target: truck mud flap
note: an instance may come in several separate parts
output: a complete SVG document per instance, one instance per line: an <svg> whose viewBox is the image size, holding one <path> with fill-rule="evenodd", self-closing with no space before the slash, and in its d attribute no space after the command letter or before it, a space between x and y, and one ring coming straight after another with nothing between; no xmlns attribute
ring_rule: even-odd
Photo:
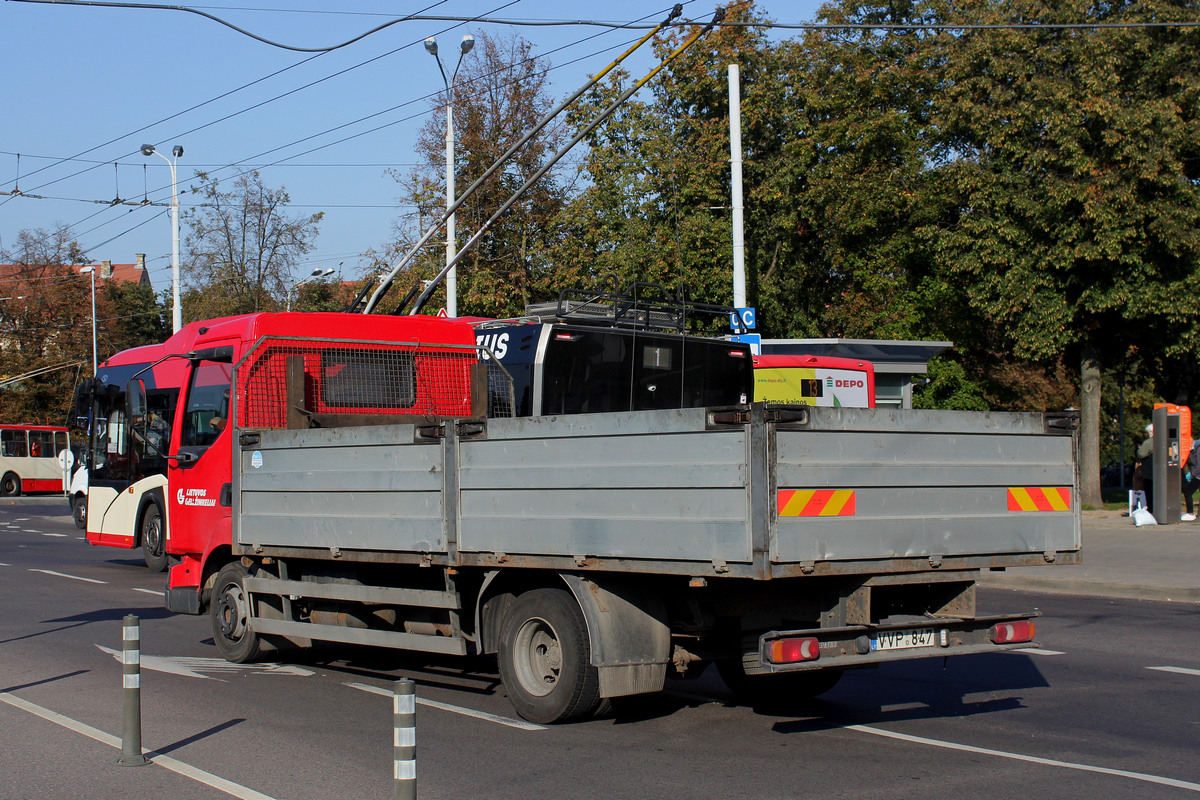
<svg viewBox="0 0 1200 800"><path fill-rule="evenodd" d="M881 624L766 632L757 638L757 650L744 653L743 662L746 674L767 674L816 669L864 667L893 661L999 651L1037 647L1035 619L1041 612L987 616L970 619L945 618L933 619L926 618Z"/></svg>

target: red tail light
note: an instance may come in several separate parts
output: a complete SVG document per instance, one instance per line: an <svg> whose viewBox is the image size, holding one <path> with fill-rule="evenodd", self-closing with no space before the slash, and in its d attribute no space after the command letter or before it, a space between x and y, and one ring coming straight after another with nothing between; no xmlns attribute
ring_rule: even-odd
<svg viewBox="0 0 1200 800"><path fill-rule="evenodd" d="M1032 641L1036 635L1036 625L1032 620L996 624L991 630L991 641L996 644L1022 643Z"/></svg>
<svg viewBox="0 0 1200 800"><path fill-rule="evenodd" d="M815 660L819 658L819 641L815 638L791 638L771 641L768 646L767 656L772 663L783 664Z"/></svg>

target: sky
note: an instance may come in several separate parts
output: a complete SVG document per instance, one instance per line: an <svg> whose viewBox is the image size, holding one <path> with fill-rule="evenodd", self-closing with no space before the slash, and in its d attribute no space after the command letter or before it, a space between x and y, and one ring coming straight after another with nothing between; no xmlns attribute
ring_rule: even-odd
<svg viewBox="0 0 1200 800"><path fill-rule="evenodd" d="M584 24L518 25L510 22L659 22L671 7L615 0L600 4L537 0L352 0L335 4L314 0L252 0L247 4L187 6L269 41L298 48L325 48L347 42L385 23L413 14L478 20L404 20L329 53L295 52L258 40L197 13L156 8L105 7L5 0L0 6L0 27L6 66L0 94L5 123L0 131L0 248L14 248L19 231L69 226L92 262L132 263L143 252L155 291L169 287L171 271L170 166L164 158L140 154L146 142L168 158L176 144L184 149L176 162L181 208L197 203L195 170L204 170L230 189L240 172L258 169L266 186L288 191L292 216L325 212L315 249L297 266L296 279L326 268L348 280L360 278L368 262L361 254L388 241L401 214L399 186L387 170L406 172L413 164L416 133L431 115L443 82L433 58L422 45L426 37L436 36L444 68L451 73L463 34L520 35L552 63L551 90L557 99L569 95L645 33ZM818 0L758 0L758 8L779 23L813 22ZM624 63L639 78L653 67L649 44ZM683 17L707 22L717 4L685 3ZM775 37L794 37L799 31L781 29ZM472 232L459 230L460 242Z"/></svg>

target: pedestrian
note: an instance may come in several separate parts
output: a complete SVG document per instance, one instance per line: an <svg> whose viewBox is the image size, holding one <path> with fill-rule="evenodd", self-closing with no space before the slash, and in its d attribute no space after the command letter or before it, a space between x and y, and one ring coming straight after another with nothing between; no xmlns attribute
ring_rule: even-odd
<svg viewBox="0 0 1200 800"><path fill-rule="evenodd" d="M1182 491L1185 499L1186 511L1181 517L1181 521L1195 521L1196 517L1193 502L1193 496L1197 490L1200 490L1200 440L1195 440L1192 444L1190 451L1182 469L1183 473Z"/></svg>
<svg viewBox="0 0 1200 800"><path fill-rule="evenodd" d="M1141 444L1136 453L1138 462L1135 471L1135 489L1140 478L1142 486L1146 499L1147 508L1153 513L1154 509L1153 500L1153 435L1154 427L1152 423L1145 427L1147 437Z"/></svg>

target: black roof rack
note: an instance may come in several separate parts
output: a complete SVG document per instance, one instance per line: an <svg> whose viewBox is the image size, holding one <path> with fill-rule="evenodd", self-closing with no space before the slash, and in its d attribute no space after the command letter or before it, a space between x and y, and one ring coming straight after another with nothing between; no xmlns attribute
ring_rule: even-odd
<svg viewBox="0 0 1200 800"><path fill-rule="evenodd" d="M689 286L681 284L673 296L661 285L636 281L624 289L619 289L614 276L608 276L598 289L572 288L561 291L557 302L526 305L526 316L555 317L571 322L633 329L670 331L681 333L687 332L689 322L720 317L732 320L740 319L732 307L698 302L689 298Z"/></svg>

